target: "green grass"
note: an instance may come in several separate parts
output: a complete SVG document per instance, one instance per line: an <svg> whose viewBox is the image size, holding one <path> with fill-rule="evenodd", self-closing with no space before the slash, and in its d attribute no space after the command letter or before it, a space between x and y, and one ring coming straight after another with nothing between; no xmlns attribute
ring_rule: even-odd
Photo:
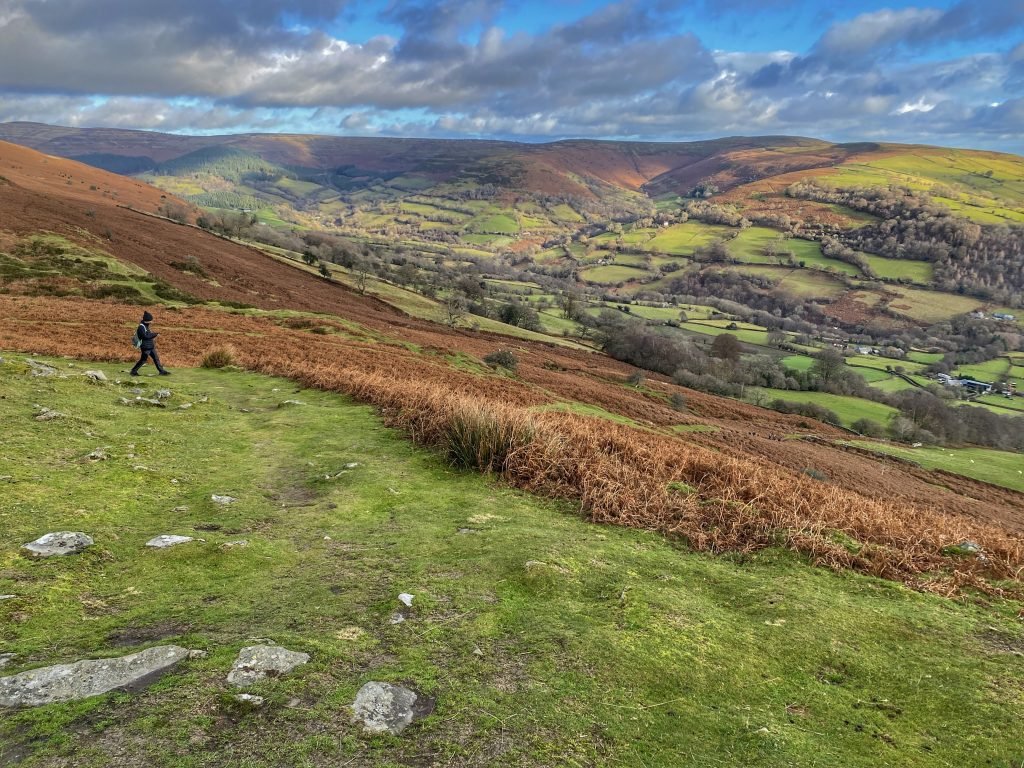
<svg viewBox="0 0 1024 768"><path fill-rule="evenodd" d="M597 406L579 402L559 402L541 406L536 406L532 409L538 412L561 412L598 418L617 423L638 427L640 426L636 421L624 416L610 412Z"/></svg>
<svg viewBox="0 0 1024 768"><path fill-rule="evenodd" d="M854 422L863 418L870 419L880 424L886 424L890 416L897 412L893 407L856 397L820 392L783 390L762 388L757 390L758 401L769 402L776 399L792 402L815 404L833 411L840 419L844 426L849 426Z"/></svg>
<svg viewBox="0 0 1024 768"><path fill-rule="evenodd" d="M680 324L680 327L692 332L715 336L727 333L734 335L739 341L757 345L767 345L767 337L768 333L766 329L757 330L757 326L740 327L731 330L726 327L730 321L689 321Z"/></svg>
<svg viewBox="0 0 1024 768"><path fill-rule="evenodd" d="M1015 490L1024 492L1024 454L980 448L954 448L932 447L911 448L893 444L870 441L854 441L854 444L875 451L907 459L927 469L939 469Z"/></svg>
<svg viewBox="0 0 1024 768"><path fill-rule="evenodd" d="M741 272L766 277L774 281L777 290L802 298L812 298L821 297L825 298L838 297L846 290L846 286L837 278L819 271L791 267L764 265L736 265L728 268Z"/></svg>
<svg viewBox="0 0 1024 768"><path fill-rule="evenodd" d="M895 259L864 253L862 255L868 263L875 275L879 278L897 280L901 279L924 285L930 284L934 277L934 265L930 262L905 259Z"/></svg>
<svg viewBox="0 0 1024 768"><path fill-rule="evenodd" d="M644 279L651 276L649 272L633 267L622 265L606 265L587 268L580 271L580 279L586 282L601 284L613 284Z"/></svg>
<svg viewBox="0 0 1024 768"><path fill-rule="evenodd" d="M513 216L506 214L491 214L476 218L469 222L468 227L470 232L489 234L506 235L515 235L519 233L519 224Z"/></svg>
<svg viewBox="0 0 1024 768"><path fill-rule="evenodd" d="M742 557L700 555L654 534L586 523L572 508L520 494L480 476L455 471L382 425L370 410L328 393L300 391L287 382L238 372L175 370L172 404L197 402L190 411L132 409L116 404L121 387L31 378L4 354L0 473L15 479L4 487L1 591L19 596L0 604L2 650L19 654L4 674L73 658L110 656L166 641L210 651L208 659L186 662L147 691L3 714L0 718L0 756L28 767L48 765L191 768L210 766L410 765L430 761L454 765L733 766L848 768L963 765L1017 766L1024 757L1018 726L1024 712L1024 669L1010 650L1022 642L1016 603L947 600L869 577L811 567L790 554L772 550ZM365 737L351 723L346 707L362 683L372 679L408 683L437 698L436 712L398 738ZM231 699L223 678L240 646L265 638L312 655L309 665L253 689L268 701L262 709L243 711ZM82 555L44 562L17 555L16 545L58 528L87 530L98 543ZM141 543L158 533L183 533L206 539L165 551L146 551ZM402 591L416 595L408 621L388 624ZM68 418L42 424L31 419L33 402L62 410ZM240 500L227 508L210 504L211 493L229 493ZM111 458L93 464L80 458L101 445ZM80 364L115 376L120 366ZM241 538L248 546L224 549L222 543ZM298 399L306 405L279 408L283 399Z"/></svg>
<svg viewBox="0 0 1024 768"><path fill-rule="evenodd" d="M647 250L670 254L685 255L691 255L697 247L709 245L713 240L726 236L734 231L727 227L708 225L695 221L688 221L681 224L677 224L661 229L653 239L647 241L644 246Z"/></svg>

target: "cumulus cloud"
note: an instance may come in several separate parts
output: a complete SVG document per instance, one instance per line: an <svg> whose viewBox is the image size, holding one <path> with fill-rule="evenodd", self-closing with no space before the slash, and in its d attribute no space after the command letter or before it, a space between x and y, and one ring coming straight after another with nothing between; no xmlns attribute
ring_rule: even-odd
<svg viewBox="0 0 1024 768"><path fill-rule="evenodd" d="M156 5L129 0L0 0L0 120L26 119L57 123L191 131L288 130L409 135L544 137L586 136L678 139L730 133L795 133L838 138L885 137L962 142L966 136L1015 148L1024 145L1019 99L1024 91L1024 0L963 0L950 7L898 7L822 23L820 36L802 51L713 50L703 42L699 14L725 14L736 26L767 14L807 12L806 0L721 0L684 6L670 0L618 0L576 18L528 31L509 29L508 0L390 0L371 12L375 24L353 25L366 6L343 0L190 0Z"/></svg>

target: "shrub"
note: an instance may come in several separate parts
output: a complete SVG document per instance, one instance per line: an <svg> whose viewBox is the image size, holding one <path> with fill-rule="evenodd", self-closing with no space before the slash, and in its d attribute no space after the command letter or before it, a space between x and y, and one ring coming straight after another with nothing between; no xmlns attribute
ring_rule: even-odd
<svg viewBox="0 0 1024 768"><path fill-rule="evenodd" d="M201 366L208 369L218 369L234 364L237 355L237 351L232 345L225 345L213 348L207 352L202 361Z"/></svg>
<svg viewBox="0 0 1024 768"><path fill-rule="evenodd" d="M669 399L669 403L672 408L678 411L684 411L686 408L686 397L680 393L672 393Z"/></svg>
<svg viewBox="0 0 1024 768"><path fill-rule="evenodd" d="M501 367L513 372L517 370L518 360L512 352L505 350L499 350L484 356L483 361L491 367Z"/></svg>
<svg viewBox="0 0 1024 768"><path fill-rule="evenodd" d="M530 423L522 419L500 417L490 410L477 406L464 405L455 411L445 425L444 449L449 459L456 466L483 471L504 471L513 452L529 445L533 438L534 430Z"/></svg>
<svg viewBox="0 0 1024 768"><path fill-rule="evenodd" d="M875 421L865 418L857 420L851 424L851 428L855 431L867 437L877 438L885 436L885 430L884 426Z"/></svg>
<svg viewBox="0 0 1024 768"><path fill-rule="evenodd" d="M635 371L627 377L627 382L629 385L638 387L642 385L645 381L645 377L642 371Z"/></svg>

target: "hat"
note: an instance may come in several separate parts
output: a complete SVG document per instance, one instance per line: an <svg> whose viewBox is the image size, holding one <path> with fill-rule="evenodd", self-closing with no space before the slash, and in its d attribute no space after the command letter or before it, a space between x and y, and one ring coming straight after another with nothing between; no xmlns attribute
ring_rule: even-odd
<svg viewBox="0 0 1024 768"><path fill-rule="evenodd" d="M144 323L151 322L154 318L152 314L148 311L145 311L143 315L142 320Z"/></svg>

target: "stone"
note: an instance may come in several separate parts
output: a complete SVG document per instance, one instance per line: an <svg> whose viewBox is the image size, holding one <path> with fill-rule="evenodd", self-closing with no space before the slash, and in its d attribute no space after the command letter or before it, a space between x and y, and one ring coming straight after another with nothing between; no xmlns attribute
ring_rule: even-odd
<svg viewBox="0 0 1024 768"><path fill-rule="evenodd" d="M407 607L411 607L414 597L414 595L406 593L402 593L398 595L398 599L401 603Z"/></svg>
<svg viewBox="0 0 1024 768"><path fill-rule="evenodd" d="M98 448L86 455L85 459L92 461L104 461L108 459L108 456L103 448Z"/></svg>
<svg viewBox="0 0 1024 768"><path fill-rule="evenodd" d="M52 409L44 407L39 414L35 416L35 420L42 422L51 421L56 419L63 418L64 414Z"/></svg>
<svg viewBox="0 0 1024 768"><path fill-rule="evenodd" d="M231 541L224 542L221 546L222 549L229 549L248 546L248 540L235 540Z"/></svg>
<svg viewBox="0 0 1024 768"><path fill-rule="evenodd" d="M0 707L38 706L56 702L80 700L115 690L138 690L155 681L158 677L188 656L188 649L172 645L154 647L122 657L81 661L36 669L0 679Z"/></svg>
<svg viewBox="0 0 1024 768"><path fill-rule="evenodd" d="M264 705L264 698L259 696L245 693L242 694L236 694L233 698L240 703L250 706L256 707Z"/></svg>
<svg viewBox="0 0 1024 768"><path fill-rule="evenodd" d="M17 596L12 594L3 594L5 595L0 595L0 601L5 601L7 600L16 599Z"/></svg>
<svg viewBox="0 0 1024 768"><path fill-rule="evenodd" d="M361 687L352 705L354 720L362 723L365 732L376 734L387 733L398 735L413 722L427 716L433 711L435 703L432 698L422 696L409 688L393 685L385 682L371 681Z"/></svg>
<svg viewBox="0 0 1024 768"><path fill-rule="evenodd" d="M89 370L84 372L84 376L85 376L94 381L99 382L107 382L108 380L104 372L97 370Z"/></svg>
<svg viewBox="0 0 1024 768"><path fill-rule="evenodd" d="M2 653L0 656L0 669L2 669L9 665L16 657L16 654L12 653Z"/></svg>
<svg viewBox="0 0 1024 768"><path fill-rule="evenodd" d="M207 651L201 650L195 649L197 650L190 650L188 653L188 658L191 660L199 660L208 658L209 655Z"/></svg>
<svg viewBox="0 0 1024 768"><path fill-rule="evenodd" d="M29 366L33 376L44 377L52 377L58 375L57 369L53 367L27 358L25 361Z"/></svg>
<svg viewBox="0 0 1024 768"><path fill-rule="evenodd" d="M351 463L346 463L344 466L345 469L353 469L358 467L361 465L357 462L349 462Z"/></svg>
<svg viewBox="0 0 1024 768"><path fill-rule="evenodd" d="M47 533L36 540L21 547L39 557L46 557L73 554L79 553L94 543L93 539L84 533L80 532L73 532L64 531Z"/></svg>
<svg viewBox="0 0 1024 768"><path fill-rule="evenodd" d="M306 404L298 400L290 399L286 400L279 404L279 407L292 406L301 406Z"/></svg>
<svg viewBox="0 0 1024 768"><path fill-rule="evenodd" d="M154 398L158 400L163 400L172 397L172 391L168 389L160 389L155 392Z"/></svg>
<svg viewBox="0 0 1024 768"><path fill-rule="evenodd" d="M187 410L193 407L193 403L189 402L182 404L178 406L177 410Z"/></svg>
<svg viewBox="0 0 1024 768"><path fill-rule="evenodd" d="M301 665L309 661L309 654L291 651L279 646L267 645L242 647L227 679L228 683L239 688L247 687L263 680L268 677L276 677L286 674Z"/></svg>
<svg viewBox="0 0 1024 768"><path fill-rule="evenodd" d="M389 619L389 623L393 625L399 624L405 621L405 616L400 612L394 612Z"/></svg>
<svg viewBox="0 0 1024 768"><path fill-rule="evenodd" d="M146 547L157 548L166 548L189 542L194 541L193 537L177 535L163 534L155 537L146 542Z"/></svg>
<svg viewBox="0 0 1024 768"><path fill-rule="evenodd" d="M227 505L237 501L237 499L228 495L222 495L212 494L211 499L214 503L222 505Z"/></svg>

